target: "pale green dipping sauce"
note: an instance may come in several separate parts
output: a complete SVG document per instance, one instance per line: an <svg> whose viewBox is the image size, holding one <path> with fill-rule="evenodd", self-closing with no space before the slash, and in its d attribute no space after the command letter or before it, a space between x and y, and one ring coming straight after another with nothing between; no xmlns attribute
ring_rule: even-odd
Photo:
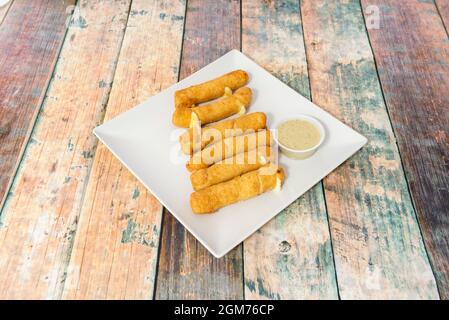
<svg viewBox="0 0 449 320"><path fill-rule="evenodd" d="M321 138L320 130L313 124L305 120L290 120L281 124L278 128L278 139L281 144L291 149L298 150L306 150L315 147L320 142Z"/></svg>

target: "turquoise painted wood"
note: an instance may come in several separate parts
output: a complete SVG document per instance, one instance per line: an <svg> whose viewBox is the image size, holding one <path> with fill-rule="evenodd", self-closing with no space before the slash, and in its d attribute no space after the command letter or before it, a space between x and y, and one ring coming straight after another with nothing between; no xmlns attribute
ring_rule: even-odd
<svg viewBox="0 0 449 320"><path fill-rule="evenodd" d="M0 208L2 207L6 198L19 162L40 108L59 53L67 29L66 20L70 18L70 11L66 12L67 7L73 6L76 0L60 1L42 0L28 1L18 0L7 4L0 8Z"/></svg>
<svg viewBox="0 0 449 320"><path fill-rule="evenodd" d="M340 295L342 299L438 299L438 294L434 277L427 256L408 189L395 139L381 91L359 1L355 0L303 0L301 5L307 56L313 101L367 137L369 141L364 148L324 180L326 202L328 211Z"/></svg>
<svg viewBox="0 0 449 320"><path fill-rule="evenodd" d="M77 233L73 246L63 297L67 299L153 299L156 278L159 242L161 232L162 206L157 200L120 162L104 145L100 144L96 150L81 210ZM185 1L174 0L158 1L134 0L131 5L125 34L113 80L105 86L112 87L107 106L104 121L109 120L146 100L177 81L184 23Z"/></svg>
<svg viewBox="0 0 449 320"><path fill-rule="evenodd" d="M433 1L405 0L393 2L382 0L362 1L366 13L368 6L378 6L382 14L382 28L368 30L376 60L383 91L397 139L425 244L432 264L441 299L449 299L449 169L449 39L439 12L444 19L444 13L449 14L449 1L440 1L439 11ZM386 30L396 30L394 35Z"/></svg>
<svg viewBox="0 0 449 320"><path fill-rule="evenodd" d="M338 295L325 202L321 183L319 183L275 218L244 242L245 299L337 299ZM288 85L310 99L310 92L299 2L292 0L265 2L253 0L243 0L242 5L242 51ZM275 107L282 108L281 104Z"/></svg>
<svg viewBox="0 0 449 320"><path fill-rule="evenodd" d="M0 270L0 299L57 299L61 297L67 274L67 269L78 224L81 206L97 143L92 133L93 128L100 122L104 115L105 104L109 98L110 86L101 86L102 81L111 84L127 21L129 1L88 0L79 1L62 48L40 112L38 116L4 207L0 213ZM8 15L2 27L11 16Z"/></svg>

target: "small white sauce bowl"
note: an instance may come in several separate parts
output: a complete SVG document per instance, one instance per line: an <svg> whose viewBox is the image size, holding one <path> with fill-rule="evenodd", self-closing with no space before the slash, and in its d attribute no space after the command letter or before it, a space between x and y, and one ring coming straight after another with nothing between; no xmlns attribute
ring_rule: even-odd
<svg viewBox="0 0 449 320"><path fill-rule="evenodd" d="M288 157L293 159L300 160L306 159L312 156L320 146L321 146L325 139L325 130L322 124L316 118L307 115L301 114L302 115L297 115L293 118L287 119L283 121L277 126L275 131L274 138L275 142L279 145L281 152ZM306 121L312 124L319 130L320 134L320 139L318 143L313 147L308 149L302 150L298 150L290 148L284 145L279 141L278 136L278 127L284 123L292 120L301 120Z"/></svg>

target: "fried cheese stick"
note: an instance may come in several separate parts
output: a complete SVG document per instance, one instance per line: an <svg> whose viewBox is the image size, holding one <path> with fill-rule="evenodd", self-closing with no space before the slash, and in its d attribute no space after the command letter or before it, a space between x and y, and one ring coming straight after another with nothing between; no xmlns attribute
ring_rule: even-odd
<svg viewBox="0 0 449 320"><path fill-rule="evenodd" d="M218 142L208 146L202 150L195 153L190 159L186 166L190 172L209 167L213 164L225 159L247 151L260 148L264 146L271 145L271 136L270 131L266 130L256 132L239 136L229 137Z"/></svg>
<svg viewBox="0 0 449 320"><path fill-rule="evenodd" d="M197 191L216 184L227 181L235 177L260 168L268 163L270 158L270 147L266 145L266 147L249 151L219 162L207 168L198 170L192 173L191 177L190 177L192 185L195 191Z"/></svg>
<svg viewBox="0 0 449 320"><path fill-rule="evenodd" d="M271 175L261 174L261 169L252 171L244 174L226 182L223 182L192 193L190 199L190 204L193 212L199 214L210 213L214 212L223 207L231 204L257 196L263 193L281 186L285 178L284 172L282 168L278 168Z"/></svg>
<svg viewBox="0 0 449 320"><path fill-rule="evenodd" d="M175 93L175 108L189 108L196 104L204 102L218 98L224 95L226 86L232 90L235 90L243 86L248 82L249 78L248 74L242 70L236 70L212 80L177 91Z"/></svg>
<svg viewBox="0 0 449 320"><path fill-rule="evenodd" d="M195 107L187 108L180 107L175 109L172 119L173 124L177 126L186 128L191 127L196 123L203 125L218 121L240 112L244 113L251 102L252 96L252 92L250 88L244 87L235 91L234 94L228 95L218 100L205 105Z"/></svg>
<svg viewBox="0 0 449 320"><path fill-rule="evenodd" d="M181 149L183 153L190 155L195 151L201 150L210 143L217 142L227 137L244 134L246 131L251 130L257 131L266 128L266 115L262 112L257 112L245 115L238 118L224 121L218 123L207 127L201 128L201 132L194 131L195 128L188 129L184 134L180 136L179 141L181 145Z"/></svg>

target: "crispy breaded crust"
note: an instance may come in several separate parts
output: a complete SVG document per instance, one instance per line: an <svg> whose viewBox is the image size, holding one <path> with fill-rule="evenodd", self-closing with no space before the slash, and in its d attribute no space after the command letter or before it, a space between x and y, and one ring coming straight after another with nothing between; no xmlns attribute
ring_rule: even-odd
<svg viewBox="0 0 449 320"><path fill-rule="evenodd" d="M201 169L206 168L222 160L253 149L271 145L272 138L269 130L262 130L257 132L238 136L229 137L208 146L204 149L194 154L190 159L186 166L188 170L192 172Z"/></svg>
<svg viewBox="0 0 449 320"><path fill-rule="evenodd" d="M260 195L261 194L275 188L278 180L283 183L285 176L282 168L278 168L273 175L264 175L260 174L260 170L255 170L234 178L226 182L223 182L192 193L190 198L190 202L193 212L201 214L206 213L212 213L225 206Z"/></svg>
<svg viewBox="0 0 449 320"><path fill-rule="evenodd" d="M224 119L240 112L242 107L248 107L251 102L252 96L252 92L250 88L245 87L237 90L232 95L224 97L223 98L208 104L196 107L186 108L181 107L175 109L172 119L173 124L179 127L189 128L191 122L192 114L194 112L201 125L204 125Z"/></svg>
<svg viewBox="0 0 449 320"><path fill-rule="evenodd" d="M252 130L257 131L266 128L266 115L262 112L256 112L241 116L239 118L223 121L210 126L201 128L201 137L194 137L194 129L192 128L188 129L183 135L181 135L179 140L181 145L181 149L183 153L190 155L192 154L194 150L197 151L204 149L204 147L211 143L219 141L226 137L244 134L245 131ZM198 140L198 146L194 145L194 138ZM219 135L213 135L211 131L215 131Z"/></svg>
<svg viewBox="0 0 449 320"><path fill-rule="evenodd" d="M197 191L216 184L227 181L233 178L254 170L258 169L269 162L270 154L270 147L266 146L259 150L255 149L235 156L217 163L207 168L198 170L192 173L191 177L190 177L193 189Z"/></svg>
<svg viewBox="0 0 449 320"><path fill-rule="evenodd" d="M235 90L245 85L249 79L247 72L240 70L236 70L212 80L180 90L175 92L175 108L189 108L196 104L212 100L220 97L224 95L226 86L232 90Z"/></svg>

